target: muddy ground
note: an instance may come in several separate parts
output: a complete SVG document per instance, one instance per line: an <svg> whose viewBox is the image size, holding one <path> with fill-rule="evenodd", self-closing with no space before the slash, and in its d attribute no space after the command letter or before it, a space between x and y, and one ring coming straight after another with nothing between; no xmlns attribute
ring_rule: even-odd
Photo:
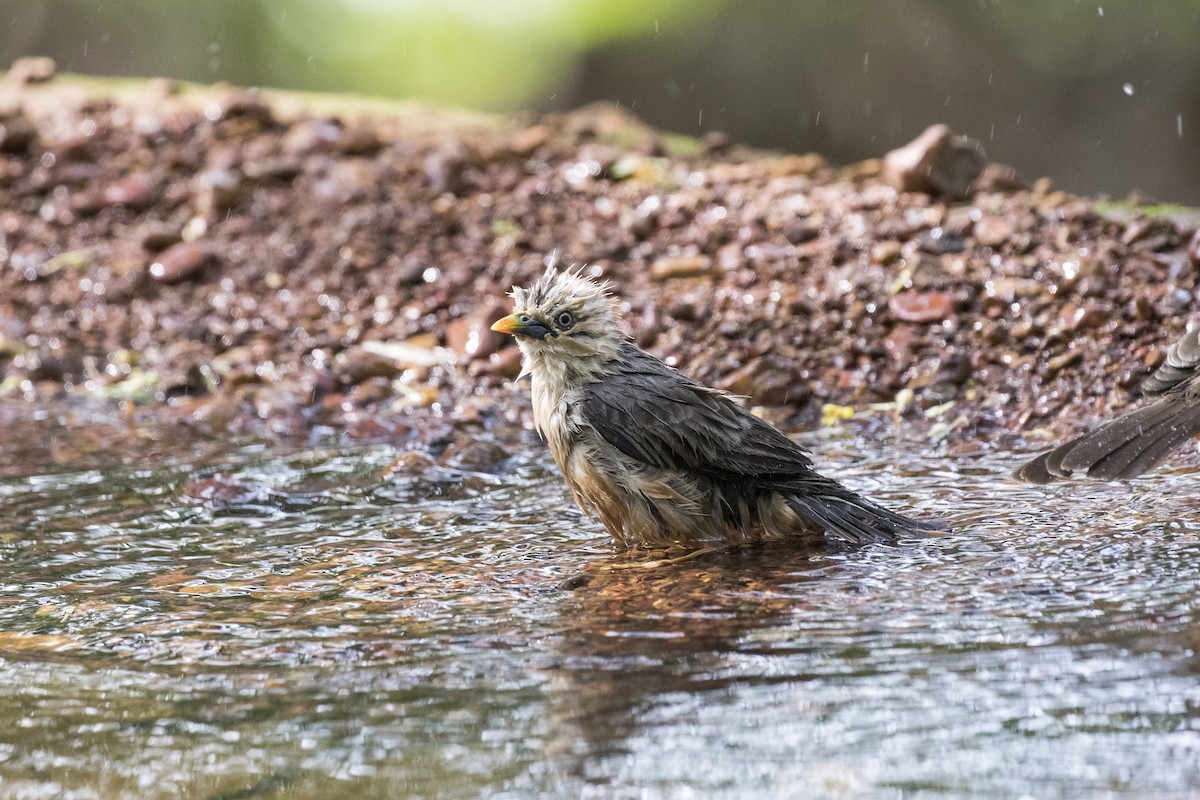
<svg viewBox="0 0 1200 800"><path fill-rule="evenodd" d="M487 327L507 309L507 288L533 279L549 260L586 264L613 282L626 303L628 331L639 344L708 383L742 394L790 429L819 424L827 404L852 408L863 418L900 419L911 435L930 436L959 451L1071 431L1127 405L1195 305L1200 248L1195 219L1185 210L1104 203L1056 191L1047 179L1024 182L995 164L987 167L961 200L893 188L879 160L837 168L815 155L767 154L714 137L699 141L654 131L615 107L588 107L566 115L499 118L399 104L154 82L107 84L11 72L0 89L0 394L12 403L86 397L208 428L301 437L330 430L361 438L421 439L460 423L485 426L528 421L527 388L511 383L519 368L515 347Z"/></svg>

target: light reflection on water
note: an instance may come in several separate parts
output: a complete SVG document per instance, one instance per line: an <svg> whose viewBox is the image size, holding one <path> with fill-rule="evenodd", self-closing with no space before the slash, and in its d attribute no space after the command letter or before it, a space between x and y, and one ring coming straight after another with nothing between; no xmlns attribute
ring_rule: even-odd
<svg viewBox="0 0 1200 800"><path fill-rule="evenodd" d="M572 505L544 455L525 441L502 442L516 456L497 471L472 471L436 465L389 473L397 448L349 443L279 446L185 437L93 420L81 429L23 421L0 462L0 797L550 797L1069 798L1179 798L1200 796L1199 548L1192 473L1168 470L1131 486L1082 484L1032 489L1007 480L1018 454L948 460L913 444L871 444L845 433L810 441L832 473L883 501L946 517L957 532L896 547L836 553L767 546L646 569L618 554ZM189 483L219 474L248 489L225 504L191 498Z"/></svg>

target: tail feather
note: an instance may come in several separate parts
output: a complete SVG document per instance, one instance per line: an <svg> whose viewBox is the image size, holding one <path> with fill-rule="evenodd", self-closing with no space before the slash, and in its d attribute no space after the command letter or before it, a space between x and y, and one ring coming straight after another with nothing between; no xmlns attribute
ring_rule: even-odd
<svg viewBox="0 0 1200 800"><path fill-rule="evenodd" d="M912 519L887 509L835 484L839 491L816 494L808 492L787 494L785 499L790 508L800 516L822 527L831 538L853 545L876 543L894 544L901 536L915 536L947 529L940 521Z"/></svg>
<svg viewBox="0 0 1200 800"><path fill-rule="evenodd" d="M1176 397L1168 397L1118 418L1087 434L1040 455L1014 472L1014 477L1033 483L1047 483L1080 471L1096 479L1111 480L1132 478L1160 464L1172 451L1200 432L1200 404L1185 402Z"/></svg>

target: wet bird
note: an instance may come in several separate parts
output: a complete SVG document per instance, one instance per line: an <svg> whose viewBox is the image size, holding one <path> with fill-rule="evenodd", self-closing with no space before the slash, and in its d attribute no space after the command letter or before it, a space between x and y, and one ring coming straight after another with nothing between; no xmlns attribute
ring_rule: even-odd
<svg viewBox="0 0 1200 800"><path fill-rule="evenodd" d="M1111 480L1132 478L1160 464L1178 447L1200 432L1200 328L1194 328L1168 349L1164 363L1142 385L1142 393L1157 400L1102 425L1093 431L1040 455L1015 471L1014 477L1033 483L1043 484L1081 472L1092 478Z"/></svg>
<svg viewBox="0 0 1200 800"><path fill-rule="evenodd" d="M893 543L898 536L926 532L940 526L911 519L884 508L816 472L806 451L772 426L745 410L728 394L692 380L631 343L618 329L619 311L606 283L599 285L578 272L550 269L529 288L513 288L514 313L497 321L491 329L515 336L523 357L523 373L531 376L534 420L579 505L624 545L714 545L824 535L836 543Z"/></svg>

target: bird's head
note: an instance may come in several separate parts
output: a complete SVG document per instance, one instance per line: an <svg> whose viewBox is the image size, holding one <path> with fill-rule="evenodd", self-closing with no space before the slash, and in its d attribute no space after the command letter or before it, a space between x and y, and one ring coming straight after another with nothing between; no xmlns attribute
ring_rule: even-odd
<svg viewBox="0 0 1200 800"><path fill-rule="evenodd" d="M527 288L513 287L514 312L492 324L492 330L514 336L525 358L525 372L530 372L541 363L584 374L598 371L617 355L624 337L618 326L619 313L606 283L598 283L582 275L580 270L560 272L552 266L540 279Z"/></svg>

